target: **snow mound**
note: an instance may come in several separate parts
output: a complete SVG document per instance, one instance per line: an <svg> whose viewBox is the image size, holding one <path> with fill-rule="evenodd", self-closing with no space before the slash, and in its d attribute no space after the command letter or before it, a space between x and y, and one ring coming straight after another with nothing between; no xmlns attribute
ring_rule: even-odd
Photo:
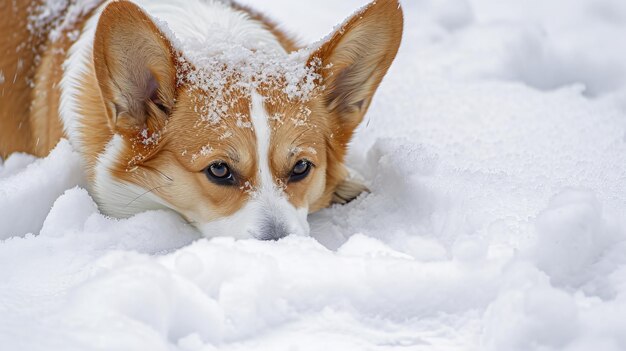
<svg viewBox="0 0 626 351"><path fill-rule="evenodd" d="M397 60L385 79L353 143L348 163L363 176L371 192L344 206L335 206L310 216L312 238L292 237L276 242L203 238L174 213L156 211L118 221L101 215L85 188L77 156L65 140L45 159L13 154L0 167L0 344L11 350L401 350L626 350L626 92L624 48L615 41L626 25L626 7L615 0L501 2L494 0L441 1L403 1L406 18L405 38ZM353 10L365 4L365 0L304 2L247 0L314 42Z"/></svg>
<svg viewBox="0 0 626 351"><path fill-rule="evenodd" d="M9 157L4 165L0 165L0 239L4 239L14 236L21 236L27 233L38 233L53 203L64 191L70 187L83 184L82 173L79 163L79 157L72 149L67 141L62 141L47 158L35 161L30 155L15 154Z"/></svg>

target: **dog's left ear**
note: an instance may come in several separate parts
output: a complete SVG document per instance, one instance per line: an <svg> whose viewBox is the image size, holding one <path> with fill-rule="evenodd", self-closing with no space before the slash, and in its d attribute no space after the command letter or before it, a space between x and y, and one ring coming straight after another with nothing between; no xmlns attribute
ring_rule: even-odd
<svg viewBox="0 0 626 351"><path fill-rule="evenodd" d="M335 135L341 146L345 146L349 141L355 128L358 126L367 110L374 94L396 55L401 41L403 26L403 13L398 0L376 0L352 17L311 55L309 61L311 65L321 62L321 71L325 88L323 93L327 107L339 121L339 135Z"/></svg>
<svg viewBox="0 0 626 351"><path fill-rule="evenodd" d="M145 12L136 5L128 1L123 0L110 3L104 10L99 20L95 37L93 52L95 70L103 101L106 107L110 126L113 131L130 136L134 136L145 128L154 131L161 129L174 103L176 73L171 44Z"/></svg>

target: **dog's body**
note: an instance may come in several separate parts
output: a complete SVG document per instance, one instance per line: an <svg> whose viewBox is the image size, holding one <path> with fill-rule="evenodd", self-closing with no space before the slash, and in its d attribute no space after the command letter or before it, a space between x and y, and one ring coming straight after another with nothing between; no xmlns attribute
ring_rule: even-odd
<svg viewBox="0 0 626 351"><path fill-rule="evenodd" d="M262 15L229 1L199 0L140 0L128 1L79 0L62 2L64 8L44 12L38 3L4 2L0 11L7 20L0 27L0 157L19 151L45 156L61 137L67 137L81 156L92 194L105 214L123 218L141 211L166 208L176 211L206 234L275 239L290 234L308 234L307 213L356 197L364 188L348 180L343 159L353 131L361 121L375 91L396 54L402 33L402 14L397 0L379 0L362 10L315 50L297 52L293 41Z"/></svg>

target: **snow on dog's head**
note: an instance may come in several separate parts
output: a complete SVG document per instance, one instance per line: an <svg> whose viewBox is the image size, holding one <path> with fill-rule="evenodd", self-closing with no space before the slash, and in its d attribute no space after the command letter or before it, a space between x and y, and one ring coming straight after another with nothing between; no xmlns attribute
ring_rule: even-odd
<svg viewBox="0 0 626 351"><path fill-rule="evenodd" d="M102 110L102 104L83 105L82 145L95 156L87 158L95 197L102 211L113 216L124 217L149 209L168 208L176 211L208 236L223 235L275 240L290 234L308 235L307 214L327 206L333 201L342 202L357 196L362 188L347 181L343 159L354 130L362 120L374 93L396 54L402 33L402 12L396 0L376 1L360 11L315 49L288 54L274 50L251 49L241 45L216 46L204 52L191 52L136 5L125 1L113 2L105 8L98 23L93 50L95 76L92 88L86 84L85 95L96 88L106 111L108 127L87 117Z"/></svg>

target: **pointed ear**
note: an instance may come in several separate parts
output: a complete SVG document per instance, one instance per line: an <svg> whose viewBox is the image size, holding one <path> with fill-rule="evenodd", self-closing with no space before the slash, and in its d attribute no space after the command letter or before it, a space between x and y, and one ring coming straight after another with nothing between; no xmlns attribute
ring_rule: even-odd
<svg viewBox="0 0 626 351"><path fill-rule="evenodd" d="M397 53L401 40L403 28L403 13L398 0L376 0L354 15L310 56L312 64L321 60L325 89L325 102L330 111L334 112L338 115L342 129L348 141L353 131L362 120L364 115L377 88L390 66Z"/></svg>
<svg viewBox="0 0 626 351"><path fill-rule="evenodd" d="M174 104L176 72L174 62L172 46L155 24L137 5L127 1L115 1L106 7L100 17L96 32L93 51L95 72L109 119L109 124L113 131L128 135L134 135L145 128L155 132L161 128Z"/></svg>

